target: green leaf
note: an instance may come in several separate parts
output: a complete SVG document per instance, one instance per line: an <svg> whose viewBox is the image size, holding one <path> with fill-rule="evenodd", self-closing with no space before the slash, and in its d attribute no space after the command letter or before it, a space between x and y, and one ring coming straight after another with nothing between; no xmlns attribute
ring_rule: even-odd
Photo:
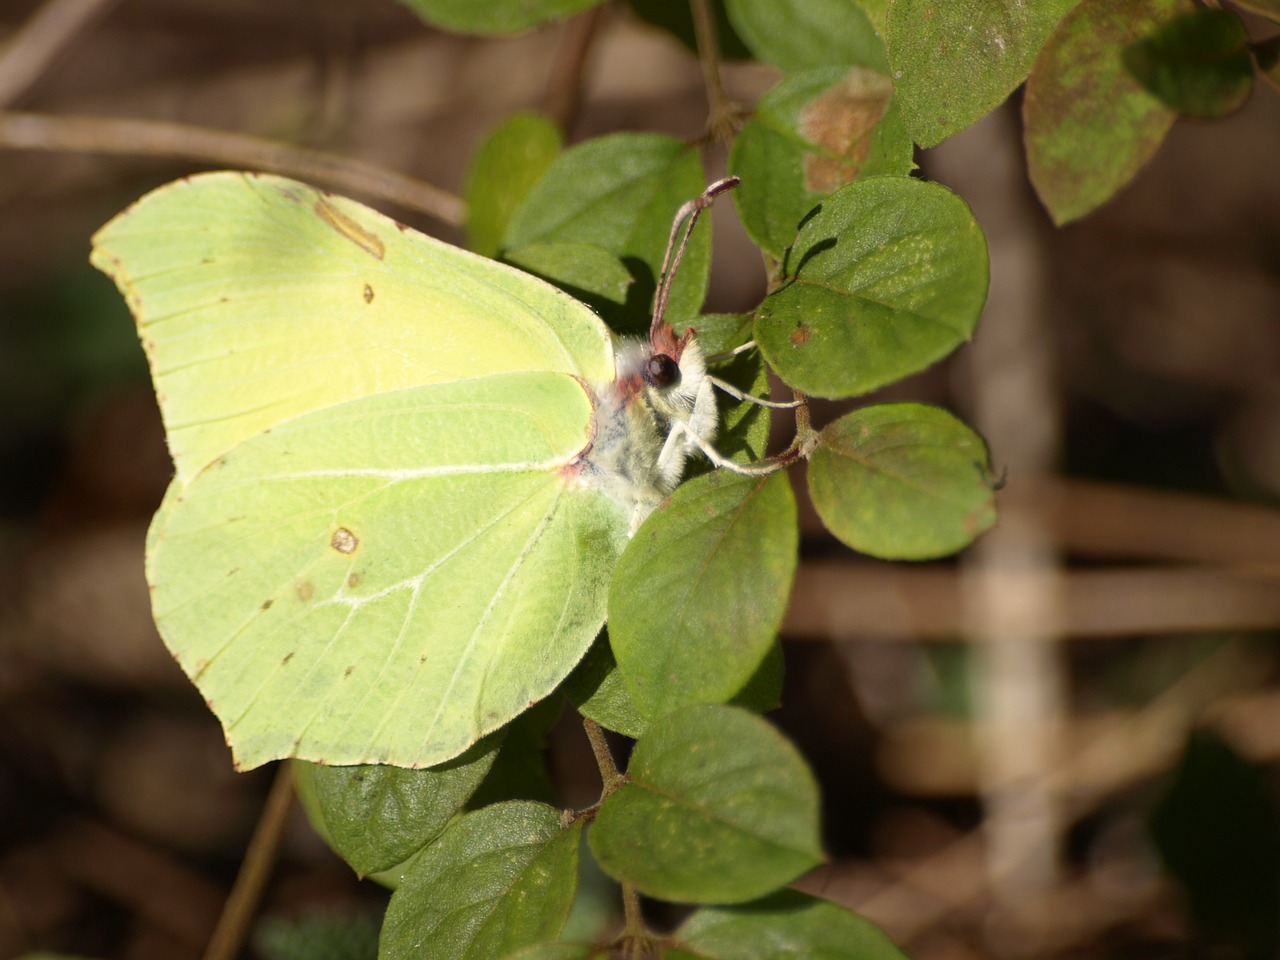
<svg viewBox="0 0 1280 960"><path fill-rule="evenodd" d="M565 684L566 694L582 715L595 721L603 727L633 739L641 737L650 722L636 707L627 690L606 635L596 643ZM755 672L728 702L756 713L765 713L780 706L785 670L785 661L781 643L776 639L766 652Z"/></svg>
<svg viewBox="0 0 1280 960"><path fill-rule="evenodd" d="M551 783L545 755L548 733L561 714L564 703L562 696L552 695L537 704L503 728L504 736L492 766L483 781L467 802L466 809L475 810L492 804L515 800L526 800L555 805L555 792Z"/></svg>
<svg viewBox="0 0 1280 960"><path fill-rule="evenodd" d="M1107 201L1133 177L1158 148L1175 119L1174 112L1136 82L1123 62L1123 49L1175 13L1191 9L1191 0L1085 0L1062 22L1038 58L1028 80L1023 105L1024 131L1030 180L1054 220L1059 226L1083 216Z"/></svg>
<svg viewBox="0 0 1280 960"><path fill-rule="evenodd" d="M740 463L751 463L766 456L770 427L769 409L748 401L742 401L720 392L717 398L720 414L715 446L719 452L730 459ZM753 396L764 398L769 397L769 382L767 370L758 350L753 350L714 365L711 370L714 375ZM693 468L703 464L710 470L710 461L695 460ZM686 476L694 476L695 470L686 470Z"/></svg>
<svg viewBox="0 0 1280 960"><path fill-rule="evenodd" d="M590 847L601 867L614 878L634 883L641 893L658 898L695 903L745 902L773 890L822 861L818 829L819 797L815 781L797 750L763 719L738 708L704 705L682 709L653 722L633 750L627 774L628 782L605 800L589 833Z"/></svg>
<svg viewBox="0 0 1280 960"><path fill-rule="evenodd" d="M885 74L863 67L834 66L790 75L762 97L733 144L729 160L729 171L742 177L742 183L732 195L744 228L759 246L778 260L794 240L801 220L822 198L861 176L906 175L914 168L913 147L892 100L893 86Z"/></svg>
<svg viewBox="0 0 1280 960"><path fill-rule="evenodd" d="M558 811L540 804L514 802L491 806L459 818L413 862L389 904L380 944L379 960L490 960L528 945L555 939L565 923L576 888L580 821L562 828Z"/></svg>
<svg viewBox="0 0 1280 960"><path fill-rule="evenodd" d="M704 960L872 960L908 960L908 956L871 922L844 907L797 891L785 890L753 903L738 906L703 908L692 914L674 935L675 942Z"/></svg>
<svg viewBox="0 0 1280 960"><path fill-rule="evenodd" d="M880 177L855 182L829 197L804 224L782 267L784 281L757 310L756 339L771 368L788 384L811 395L833 398L859 395L921 370L948 354L972 334L985 300L989 276L985 237L965 202L942 186L906 178Z"/></svg>
<svg viewBox="0 0 1280 960"><path fill-rule="evenodd" d="M994 498L985 445L973 431L946 411L918 403L876 405L850 413L824 428L809 464L809 487L814 504L827 529L853 549L885 559L922 560L946 555L963 548L995 522Z"/></svg>
<svg viewBox="0 0 1280 960"><path fill-rule="evenodd" d="M835 64L867 66L884 71L887 66L883 45L866 13L856 0L726 0L730 20L746 45L758 59L772 64L788 72Z"/></svg>
<svg viewBox="0 0 1280 960"><path fill-rule="evenodd" d="M546 22L565 18L585 9L600 4L604 0L483 0L399 0L426 22L438 27L464 34L499 35L515 33Z"/></svg>
<svg viewBox="0 0 1280 960"><path fill-rule="evenodd" d="M610 594L610 641L631 698L643 715L653 719L687 704L727 702L757 670L781 623L797 561L796 507L785 472L752 478L720 470L685 483L643 523L620 557Z"/></svg>
<svg viewBox="0 0 1280 960"><path fill-rule="evenodd" d="M504 260L555 285L594 310L611 326L626 322L628 298L633 282L632 275L614 254L600 247L584 243L549 242L532 244L507 250Z"/></svg>
<svg viewBox="0 0 1280 960"><path fill-rule="evenodd" d="M1130 45L1124 53L1124 62L1135 78L1171 108L1183 115L1206 118L1222 117L1238 110L1247 100L1252 89L1252 62L1249 54L1247 33L1238 16L1227 10L1196 9L1163 23L1148 36Z"/></svg>
<svg viewBox="0 0 1280 960"><path fill-rule="evenodd" d="M504 246L512 248L543 242L589 243L613 253L631 269L636 282L631 292L627 332L647 331L653 295L667 245L673 216L682 204L704 191L705 179L698 153L676 138L650 133L620 133L587 141L560 154L525 199L510 222ZM710 238L707 229L697 230L673 285L668 311L671 317L696 317L705 298L710 264Z"/></svg>
<svg viewBox="0 0 1280 960"><path fill-rule="evenodd" d="M562 135L559 129L540 113L521 112L512 115L489 134L472 157L463 192L468 208L466 227L469 248L482 255L491 257L497 254L511 216L529 190L541 177L562 149Z"/></svg>
<svg viewBox="0 0 1280 960"><path fill-rule="evenodd" d="M628 0L628 5L643 20L672 34L691 51L697 52L696 34L689 3L685 0ZM710 5L714 19L719 60L741 61L751 59L751 54L734 29L726 13L724 0L711 0Z"/></svg>
<svg viewBox="0 0 1280 960"><path fill-rule="evenodd" d="M502 738L499 734L480 742L458 758L431 769L412 770L380 765L334 766L295 762L293 770L300 793L309 793L313 802L306 804L309 814L319 814L326 838L337 853L361 876L383 871L401 863L440 834L452 817L457 814L491 769Z"/></svg>
<svg viewBox="0 0 1280 960"><path fill-rule="evenodd" d="M590 944L564 943L546 943L527 947L505 956L501 960L607 960L611 952L608 947L597 947Z"/></svg>
<svg viewBox="0 0 1280 960"><path fill-rule="evenodd" d="M1075 0L891 0L886 25L889 60L904 124L917 143L929 148L973 123L999 105L1025 79L1038 53L1058 22L1077 4Z"/></svg>
<svg viewBox="0 0 1280 960"><path fill-rule="evenodd" d="M594 721L604 728L637 740L648 726L648 720L637 708L626 688L607 635L602 635L566 682L565 689L567 695L581 715Z"/></svg>
<svg viewBox="0 0 1280 960"><path fill-rule="evenodd" d="M301 918L270 916L258 923L253 931L252 942L254 955L264 960L374 960L377 954L381 917L373 913L339 912L331 908L305 908Z"/></svg>

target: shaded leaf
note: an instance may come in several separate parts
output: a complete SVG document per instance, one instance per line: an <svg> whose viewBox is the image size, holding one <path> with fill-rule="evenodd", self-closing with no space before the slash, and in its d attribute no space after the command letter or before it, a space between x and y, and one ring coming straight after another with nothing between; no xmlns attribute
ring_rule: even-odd
<svg viewBox="0 0 1280 960"><path fill-rule="evenodd" d="M1191 9L1191 0L1084 0L1058 27L1031 70L1023 103L1024 132L1030 180L1054 220L1059 225L1081 217L1108 200L1133 177L1158 148L1175 119L1175 113L1144 88L1131 76L1122 59L1125 47L1177 12Z"/></svg>
<svg viewBox="0 0 1280 960"><path fill-rule="evenodd" d="M916 142L925 147L934 146L952 134L967 127L999 105L1024 80L1039 51L1059 21L1078 0L903 0L893 0L889 7L886 30L889 60L903 121Z"/></svg>
<svg viewBox="0 0 1280 960"><path fill-rule="evenodd" d="M627 332L647 332L652 299L668 241L672 220L681 205L702 192L706 184L698 152L674 137L647 133L620 133L589 140L561 153L526 197L509 224L504 246L511 248L546 242L586 243L603 248L622 260L635 278L628 305ZM705 227L696 231L673 285L668 311L671 317L697 316L706 293L710 260L710 232Z"/></svg>
<svg viewBox="0 0 1280 960"><path fill-rule="evenodd" d="M477 744L458 758L432 768L414 770L382 765L331 766L295 761L292 770L300 793L309 797L306 807L332 847L358 874L367 875L394 867L439 835L488 774L503 738L501 731Z"/></svg>
<svg viewBox="0 0 1280 960"><path fill-rule="evenodd" d="M907 960L907 954L895 945L885 933L865 918L837 904L793 890L784 890L756 902L739 906L702 908L691 915L675 934L676 942L704 960L794 960L801 957L816 960Z"/></svg>
<svg viewBox="0 0 1280 960"><path fill-rule="evenodd" d="M659 898L698 903L742 902L773 890L821 862L818 828L819 800L816 783L797 750L768 723L747 711L731 707L703 705L681 709L652 723L631 754L627 783L605 799L589 834L590 848L603 869L616 879L633 882L642 893Z"/></svg>
<svg viewBox="0 0 1280 960"><path fill-rule="evenodd" d="M581 715L594 721L604 728L638 740L648 725L648 719L638 710L626 689L607 636L602 635L566 682L564 691Z"/></svg>
<svg viewBox="0 0 1280 960"><path fill-rule="evenodd" d="M827 529L852 548L881 558L918 560L948 555L966 546L995 522L994 497L985 445L973 431L946 411L925 405L907 403L872 406L850 413L824 428L809 464L809 485L814 504Z"/></svg>
<svg viewBox="0 0 1280 960"><path fill-rule="evenodd" d="M866 13L855 0L725 0L729 18L743 41L758 59L772 64L786 71L796 71L833 64L862 65L884 70L887 66L883 45Z"/></svg>
<svg viewBox="0 0 1280 960"><path fill-rule="evenodd" d="M576 886L580 822L563 829L558 811L541 804L514 802L491 806L459 818L413 862L389 903L380 943L380 960L454 960L490 960L525 946L554 939L559 933L571 907Z"/></svg>
<svg viewBox="0 0 1280 960"><path fill-rule="evenodd" d="M636 707L628 693L607 638L603 638L592 649L577 670L565 683L566 694L582 715L595 721L603 727L633 739L641 737L649 722ZM780 706L785 670L785 662L781 643L776 639L766 652L755 672L728 702L756 713L765 713Z"/></svg>
<svg viewBox="0 0 1280 960"><path fill-rule="evenodd" d="M785 472L757 478L720 470L682 484L641 526L624 551L614 574L609 615L610 641L630 696L641 713L652 720L688 703L725 702L739 691L760 665L780 626L795 570L798 546L795 502Z"/></svg>
<svg viewBox="0 0 1280 960"><path fill-rule="evenodd" d="M545 22L561 19L598 4L604 0L486 0L480 4L473 0L400 0L426 22L438 27L464 34L498 35L516 33Z"/></svg>
<svg viewBox="0 0 1280 960"><path fill-rule="evenodd" d="M855 182L830 196L804 224L782 267L784 282L757 310L756 341L773 370L790 386L818 397L845 397L867 392L920 370L941 359L971 335L985 301L989 273L985 237L964 201L940 185L906 178L880 177Z"/></svg>
<svg viewBox="0 0 1280 960"><path fill-rule="evenodd" d="M509 249L503 257L506 261L555 285L576 299L588 305L610 326L625 322L628 299L633 280L632 275L614 254L600 247L585 243L544 242Z"/></svg>
<svg viewBox="0 0 1280 960"><path fill-rule="evenodd" d="M886 75L864 67L833 66L790 75L759 100L753 118L744 125L731 150L728 170L744 179L732 196L745 230L760 247L779 260L795 238L801 219L824 197L861 176L908 174L913 168L913 147L892 101L893 86Z"/></svg>
<svg viewBox="0 0 1280 960"><path fill-rule="evenodd" d="M696 36L693 19L687 0L628 0L629 6L643 20L672 34L691 51L697 52ZM737 61L750 59L752 55L734 29L727 15L724 0L711 0L710 4L714 20L719 59Z"/></svg>
<svg viewBox="0 0 1280 960"><path fill-rule="evenodd" d="M524 800L554 804L555 796L547 766L545 750L548 733L562 712L564 701L560 695L553 694L530 709L503 728L505 734L492 766L484 779L466 804L467 809L474 810L496 803L514 800Z"/></svg>
<svg viewBox="0 0 1280 960"><path fill-rule="evenodd" d="M488 135L473 155L468 171L463 193L468 209L466 226L468 248L491 258L497 254L511 216L528 191L541 177L561 149L562 135L558 128L542 115L534 112L520 112L509 117Z"/></svg>
<svg viewBox="0 0 1280 960"><path fill-rule="evenodd" d="M1252 62L1249 55L1247 34L1241 21L1235 14L1225 10L1195 9L1163 23L1146 37L1129 45L1124 54L1124 62L1134 77L1167 105L1181 114L1194 117L1221 117L1238 110L1247 100L1252 88Z"/></svg>

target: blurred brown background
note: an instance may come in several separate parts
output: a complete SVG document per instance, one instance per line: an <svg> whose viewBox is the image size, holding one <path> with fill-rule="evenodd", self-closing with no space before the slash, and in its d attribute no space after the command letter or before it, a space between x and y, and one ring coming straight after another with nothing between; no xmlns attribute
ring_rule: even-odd
<svg viewBox="0 0 1280 960"><path fill-rule="evenodd" d="M1275 956L1280 910L1276 762L1280 755L1280 588L1280 98L1261 84L1244 110L1225 122L1178 125L1155 160L1117 200L1080 224L1054 231L1029 190L1019 154L1016 102L921 158L924 175L952 185L972 204L992 243L992 295L976 340L946 363L886 393L950 405L983 431L1006 478L1000 528L955 562L897 567L857 558L809 525L786 635L789 677L781 722L822 777L831 863L800 885L863 911L921 959L999 956ZM700 137L708 114L698 63L690 52L622 7L513 39L478 40L435 33L391 0L2 0L0 109L0 143L0 959L40 948L131 960L200 957L243 855L272 775L233 773L217 725L165 652L151 624L142 569L142 535L170 473L161 429L130 319L112 286L86 264L91 231L148 188L197 169L255 165L262 156L240 142L214 158L187 125L290 143L363 160L457 192L472 148L510 110L570 104L570 140L631 128ZM279 918L376 910L382 892L355 879L294 813L259 914ZM760 258L720 204L710 310L749 310L764 292ZM565 722L549 744L563 803L590 803L596 774L580 730ZM777 79L768 67L736 62L724 72L731 95L748 105ZM407 223L456 241L457 229L364 194ZM23 28L40 10L55 29L49 57ZM143 130L96 126L74 117L160 120ZM723 148L706 152L710 174L723 169Z"/></svg>

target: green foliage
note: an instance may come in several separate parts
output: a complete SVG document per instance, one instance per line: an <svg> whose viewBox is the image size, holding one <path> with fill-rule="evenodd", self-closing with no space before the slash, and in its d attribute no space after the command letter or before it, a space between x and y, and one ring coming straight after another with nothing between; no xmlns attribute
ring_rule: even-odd
<svg viewBox="0 0 1280 960"><path fill-rule="evenodd" d="M964 201L942 186L906 178L880 177L856 182L831 195L805 222L781 266L782 280L757 310L756 339L765 358L784 381L803 392L824 397L846 397L862 394L922 369L951 352L971 335L985 301L988 280L985 238Z"/></svg>
<svg viewBox="0 0 1280 960"><path fill-rule="evenodd" d="M822 958L826 960L905 960L906 954L897 948L881 930L860 916L835 904L795 891L785 890L753 903L739 906L704 908L694 913L677 932L676 939L691 955L712 960L787 960L794 957Z"/></svg>
<svg viewBox="0 0 1280 960"><path fill-rule="evenodd" d="M660 273L674 210L705 187L705 177L698 153L678 139L664 135L627 133L606 136L585 142L560 154L530 191L509 222L502 249L511 251L534 243L563 242L589 244L606 251L625 265L634 279L625 318L614 328L634 333L647 329L651 300ZM710 263L710 244L705 232L695 236L672 291L669 309L673 317L697 317L706 294Z"/></svg>
<svg viewBox="0 0 1280 960"><path fill-rule="evenodd" d="M754 115L743 127L733 145L728 168L744 180L733 196L742 222L754 242L777 260L796 239L797 226L819 201L855 179L882 174L905 176L914 168L911 142L901 124L889 76L866 67L826 66L789 75L757 102Z"/></svg>
<svg viewBox="0 0 1280 960"><path fill-rule="evenodd" d="M486 0L482 4L471 0L400 0L428 23L444 29L466 34L495 35L511 34L548 22L561 19L599 4L604 0Z"/></svg>
<svg viewBox="0 0 1280 960"><path fill-rule="evenodd" d="M561 151L563 137L559 129L542 115L531 112L515 113L489 134L474 153L464 189L468 212L466 228L469 248L485 256L494 257L499 251L513 212Z"/></svg>
<svg viewBox="0 0 1280 960"><path fill-rule="evenodd" d="M861 65L884 71L887 67L884 48L866 11L857 0L725 0L730 20L746 45L759 60L770 63L786 71L800 71L815 67L834 65Z"/></svg>
<svg viewBox="0 0 1280 960"><path fill-rule="evenodd" d="M1159 24L1191 8L1190 0L1084 0L1062 23L1040 55L1028 80L1023 109L1029 176L1034 187L1056 223L1067 223L1095 209L1131 180L1164 140L1177 115L1139 82L1126 65L1126 51Z"/></svg>
<svg viewBox="0 0 1280 960"><path fill-rule="evenodd" d="M288 920L276 917L265 918L254 930L253 943L256 953L265 960L376 960L379 929L378 918L371 914L347 914L313 911L296 920Z"/></svg>
<svg viewBox="0 0 1280 960"><path fill-rule="evenodd" d="M460 817L410 865L389 904L378 953L383 960L429 956L457 960L487 960L558 936L568 915L576 888L580 822L563 827L557 810L531 802L498 803Z"/></svg>
<svg viewBox="0 0 1280 960"><path fill-rule="evenodd" d="M989 285L986 238L964 200L915 176L915 152L973 124L1027 80L1023 111L1030 178L1053 219L1064 223L1097 208L1140 171L1178 115L1223 116L1249 96L1253 68L1275 71L1275 41L1249 45L1236 15L1177 0L728 0L714 4L723 55L753 55L783 72L743 119L729 152L735 210L769 269L762 301L739 314L702 314L711 265L709 230L697 227L671 288L667 350L686 329L709 356L712 375L756 398L781 382L800 406L776 456L768 456L770 413L725 392L716 398L715 459L694 452L681 485L635 508L583 478L597 447L646 417L654 449L681 440L670 413L640 405L658 374L619 371L620 335L647 332L675 212L707 186L698 146L662 133L618 132L568 146L550 120L529 112L508 118L479 145L466 181L469 245L502 265L434 242L361 205L276 176L221 174L191 178L153 193L98 233L93 261L115 278L136 317L152 367L177 474L148 535L148 569L161 633L220 718L242 766L292 755L302 801L318 829L355 870L397 884L381 935L381 957L571 959L607 956L606 945L558 942L575 895L581 839L625 892L702 906L670 938L647 934L632 915L623 946L660 944L666 958L902 957L879 930L841 906L780 888L822 861L816 784L799 752L760 715L779 704L785 660L777 637L798 561L797 509L785 467L803 467L820 521L848 547L882 558L920 560L960 551L995 522L995 482L983 440L944 410L909 402L863 406L815 429L807 398L857 398L938 363L973 336ZM637 742L622 772L599 754L603 787L597 804L560 812L540 747L566 702L605 749L599 727ZM405 0L429 23L473 34L511 33L571 15L594 0ZM1192 871L1215 850L1180 848L1180 823L1204 764L1192 756L1154 823L1171 870ZM634 0L644 19L694 42L686 4ZM1202 916L1222 910L1212 891L1191 890ZM1273 0L1240 4L1280 22ZM1219 846L1247 860L1239 836L1222 835ZM1239 785L1239 770L1217 762L1215 778Z"/></svg>
<svg viewBox="0 0 1280 960"><path fill-rule="evenodd" d="M1039 50L1061 18L1075 6L1075 0L891 0L886 28L890 65L906 128L921 146L930 147L972 124L1000 104L1026 77Z"/></svg>
<svg viewBox="0 0 1280 960"><path fill-rule="evenodd" d="M1162 24L1149 35L1131 45L1125 52L1125 63L1135 78L1179 114L1198 117L1218 117L1228 115L1243 106L1252 89L1252 65L1248 50L1248 36L1240 19L1231 11L1200 9L1187 12Z"/></svg>
<svg viewBox="0 0 1280 960"><path fill-rule="evenodd" d="M963 547L995 522L995 505L985 446L974 432L944 410L917 404L886 404L863 408L832 423L822 431L810 464L809 483L813 502L828 529L852 548L886 559L921 560L950 554Z"/></svg>
<svg viewBox="0 0 1280 960"><path fill-rule="evenodd" d="M311 818L323 830L331 846L360 874L373 874L397 866L439 836L492 769L502 738L498 734L477 744L458 758L430 769L416 770L384 765L328 766L297 761L294 767L295 781Z"/></svg>
<svg viewBox="0 0 1280 960"><path fill-rule="evenodd" d="M679 709L650 724L635 746L628 769L628 782L605 799L588 836L592 852L607 873L657 898L703 903L735 903L753 899L781 886L821 861L817 787L800 754L765 721L742 709L705 705Z"/></svg>
<svg viewBox="0 0 1280 960"><path fill-rule="evenodd" d="M741 476L716 471L683 484L660 509L650 516L628 544L615 571L609 607L610 641L632 700L642 715L653 720L689 703L723 703L736 694L757 670L781 623L797 560L796 505L784 473L763 477Z"/></svg>

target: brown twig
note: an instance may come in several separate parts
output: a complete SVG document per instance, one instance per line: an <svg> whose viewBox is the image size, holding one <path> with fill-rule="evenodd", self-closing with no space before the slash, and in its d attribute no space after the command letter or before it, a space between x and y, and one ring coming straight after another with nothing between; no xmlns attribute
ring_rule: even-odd
<svg viewBox="0 0 1280 960"><path fill-rule="evenodd" d="M714 20L709 0L691 0L690 5L694 26L698 57L707 94L709 110L708 129L714 139L719 142L728 142L736 132L739 109L726 94L720 69L719 47Z"/></svg>
<svg viewBox="0 0 1280 960"><path fill-rule="evenodd" d="M617 768L603 730L597 722L584 716L583 725L597 763L606 795L625 782L625 776Z"/></svg>
<svg viewBox="0 0 1280 960"><path fill-rule="evenodd" d="M585 74L593 41L604 10L604 6L597 6L571 19L565 24L560 53L557 57L543 99L543 111L562 131L569 132L576 121L582 103Z"/></svg>
<svg viewBox="0 0 1280 960"><path fill-rule="evenodd" d="M160 121L38 114L19 112L0 112L0 148L174 157L239 168L264 170L319 182L344 190L388 201L425 214L454 227L465 220L465 204L460 198L425 182L361 160L238 133Z"/></svg>
<svg viewBox="0 0 1280 960"><path fill-rule="evenodd" d="M203 960L233 960L239 953L247 937L249 928L275 859L292 804L294 795L291 769L289 763L280 763L265 804L234 885L204 954Z"/></svg>
<svg viewBox="0 0 1280 960"><path fill-rule="evenodd" d="M72 40L106 12L117 0L47 0L8 40L0 51L0 107L10 106L25 93Z"/></svg>

